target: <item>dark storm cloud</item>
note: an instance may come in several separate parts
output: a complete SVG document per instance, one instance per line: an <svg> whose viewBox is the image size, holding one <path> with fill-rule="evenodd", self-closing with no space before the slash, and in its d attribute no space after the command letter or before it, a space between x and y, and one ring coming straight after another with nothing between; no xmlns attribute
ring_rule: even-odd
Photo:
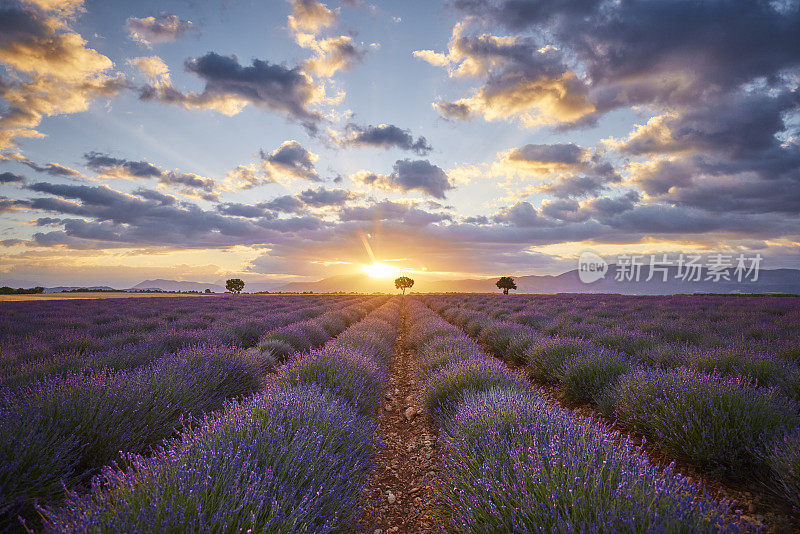
<svg viewBox="0 0 800 534"><path fill-rule="evenodd" d="M15 211L26 208L31 205L28 201L11 199L4 197L0 196L0 213Z"/></svg>
<svg viewBox="0 0 800 534"><path fill-rule="evenodd" d="M707 93L732 90L755 78L763 77L772 81L782 70L800 65L800 6L791 3L781 4L763 1L733 2L718 0L699 2L652 2L526 1L522 0L486 1L469 0L455 3L466 12L481 15L483 20L493 20L510 29L543 31L552 36L555 45L566 48L586 68L594 88L603 88L603 94L597 96L600 107L609 109L618 105L655 101L678 103L691 102ZM686 80L675 79L678 73L686 74Z"/></svg>
<svg viewBox="0 0 800 534"><path fill-rule="evenodd" d="M435 109L437 109L442 117L453 120L464 121L470 119L472 115L472 111L468 104L452 102L441 100L434 104Z"/></svg>
<svg viewBox="0 0 800 534"><path fill-rule="evenodd" d="M563 221L582 221L589 217L580 211L580 205L577 201L569 199L559 199L554 201L550 201L543 204L541 210L542 214L551 218Z"/></svg>
<svg viewBox="0 0 800 534"><path fill-rule="evenodd" d="M406 159L396 161L393 173L386 175L364 172L351 176L356 181L393 191L420 191L433 197L443 199L447 191L454 188L447 174L439 167L426 160L413 160Z"/></svg>
<svg viewBox="0 0 800 534"><path fill-rule="evenodd" d="M310 132L315 132L322 117L318 111L310 110L309 106L322 100L321 89L300 67L289 67L254 58L250 66L240 64L236 56L223 56L214 52L210 52L203 56L188 59L184 65L186 71L197 76L206 83L201 93L182 93L170 85L146 86L141 89L140 98L146 101L152 100L179 105L189 108L215 109L229 115L237 114L245 104L249 103L256 107L282 113L299 122Z"/></svg>
<svg viewBox="0 0 800 534"><path fill-rule="evenodd" d="M340 220L345 222L354 221L400 221L404 224L412 226L423 226L453 219L449 214L429 212L411 204L383 200L366 206L357 206L345 208L340 215Z"/></svg>
<svg viewBox="0 0 800 534"><path fill-rule="evenodd" d="M632 134L620 148L625 153L634 155L677 152L689 150L723 152L733 158L749 158L768 150L776 150L783 144L774 135L787 129L787 114L800 105L800 91L794 90L782 90L774 94L756 93L738 93L715 99L707 104L685 107L678 113L656 117Z"/></svg>
<svg viewBox="0 0 800 534"><path fill-rule="evenodd" d="M214 200L218 197L214 191L216 187L216 183L213 179L207 178L191 173L186 173L175 171L164 171L158 167L146 161L134 161L113 157L109 155L93 151L86 153L84 157L89 168L98 173L113 173L121 170L122 177L146 179L155 177L161 184L178 186L185 191L192 192L200 191L199 195L208 200Z"/></svg>
<svg viewBox="0 0 800 534"><path fill-rule="evenodd" d="M294 177L314 181L321 181L313 162L315 157L298 142L294 140L283 142L274 152L266 153L261 149L260 154L266 174L275 181L279 181L283 174L287 174Z"/></svg>
<svg viewBox="0 0 800 534"><path fill-rule="evenodd" d="M298 196L299 200L309 206L315 207L334 206L339 206L357 197L354 193L344 189L326 189L321 187L316 189L308 189L301 192Z"/></svg>
<svg viewBox="0 0 800 534"><path fill-rule="evenodd" d="M50 194L54 196L31 199L31 208L67 215L73 215L90 220L81 225L74 223L65 228L66 236L84 239L102 239L91 237L91 232L96 231L97 235L114 236L113 242L164 244L184 246L213 246L246 242L260 242L264 235L263 228L237 218L229 218L214 212L204 210L186 201L179 206L166 204L160 200L150 200L122 193L104 186L69 185L41 182L27 186L30 191Z"/></svg>
<svg viewBox="0 0 800 534"><path fill-rule="evenodd" d="M110 155L92 151L84 154L84 158L88 167L96 172L102 172L115 167L121 167L131 176L142 178L160 177L162 172L159 168L145 161L133 161L112 157Z"/></svg>
<svg viewBox="0 0 800 534"><path fill-rule="evenodd" d="M596 195L606 188L607 182L603 176L585 175L581 174L562 179L558 181L545 184L537 188L538 191L550 194L560 199L571 198L577 198Z"/></svg>
<svg viewBox="0 0 800 534"><path fill-rule="evenodd" d="M181 19L177 16L173 14L162 13L155 17L152 16L143 18L132 17L128 18L125 25L125 29L129 34L131 38L147 44L155 42L165 42L175 40L183 36L193 28L191 21Z"/></svg>
<svg viewBox="0 0 800 534"><path fill-rule="evenodd" d="M432 147L424 137L420 136L415 141L409 129L402 129L392 124L383 124L376 126L371 125L364 127L350 123L346 128L348 136L342 140L342 144L354 146L374 146L387 149L393 147L416 152L420 155L425 155L432 151Z"/></svg>
<svg viewBox="0 0 800 534"><path fill-rule="evenodd" d="M591 200L585 209L599 216L607 216L616 214L633 209L640 199L639 193L635 191L629 191L623 195L616 197L599 197Z"/></svg>
<svg viewBox="0 0 800 534"><path fill-rule="evenodd" d="M247 218L259 218L271 216L274 217L274 214L263 207L263 205L253 205L238 203L227 203L217 205L217 209L221 214Z"/></svg>
<svg viewBox="0 0 800 534"><path fill-rule="evenodd" d="M172 205L177 202L177 198L173 196L164 194L158 191L150 189L141 188L134 191L134 194L142 198L158 202L164 205Z"/></svg>
<svg viewBox="0 0 800 534"><path fill-rule="evenodd" d="M305 208L305 204L295 196L289 195L284 195L262 203L258 205L268 209L288 213L296 213L301 211Z"/></svg>
<svg viewBox="0 0 800 534"><path fill-rule="evenodd" d="M0 184L19 183L25 183L25 177L21 175L16 174L9 172L0 173Z"/></svg>
<svg viewBox="0 0 800 534"><path fill-rule="evenodd" d="M494 222L510 224L519 227L531 227L545 225L548 223L544 222L530 202L525 201L521 201L511 206L500 210L493 218Z"/></svg>
<svg viewBox="0 0 800 534"><path fill-rule="evenodd" d="M62 177L82 177L81 173L75 170L56 163L49 162L44 165L40 165L29 159L24 157L18 159L23 164L39 172L53 176Z"/></svg>
<svg viewBox="0 0 800 534"><path fill-rule="evenodd" d="M571 165L576 165L580 164L585 154L585 150L579 146L571 143L563 143L561 144L528 144L509 152L508 159L514 161L546 162L549 163L561 163Z"/></svg>

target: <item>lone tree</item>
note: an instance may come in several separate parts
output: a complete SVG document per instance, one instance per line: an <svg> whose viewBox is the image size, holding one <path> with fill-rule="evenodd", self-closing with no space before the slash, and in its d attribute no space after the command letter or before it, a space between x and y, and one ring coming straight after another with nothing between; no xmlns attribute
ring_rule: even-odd
<svg viewBox="0 0 800 534"><path fill-rule="evenodd" d="M236 279L227 279L225 288L232 293L239 294L243 289L245 285L244 281L234 278Z"/></svg>
<svg viewBox="0 0 800 534"><path fill-rule="evenodd" d="M402 289L404 295L407 288L411 288L414 284L414 280L408 277L403 276L396 279L395 282L395 287L398 289Z"/></svg>
<svg viewBox="0 0 800 534"><path fill-rule="evenodd" d="M516 290L517 288L513 277L503 276L495 283L498 288L503 290L503 294L507 295L510 289Z"/></svg>

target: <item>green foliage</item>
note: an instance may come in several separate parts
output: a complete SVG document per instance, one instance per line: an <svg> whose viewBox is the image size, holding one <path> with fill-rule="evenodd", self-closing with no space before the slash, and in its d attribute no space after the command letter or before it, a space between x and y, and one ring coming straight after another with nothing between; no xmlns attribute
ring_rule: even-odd
<svg viewBox="0 0 800 534"><path fill-rule="evenodd" d="M228 279L226 282L226 290L232 293L238 294L244 289L245 283L240 279L235 278L233 279Z"/></svg>
<svg viewBox="0 0 800 534"><path fill-rule="evenodd" d="M406 289L413 287L414 283L414 280L408 277L403 276L395 279L395 287L398 289L402 289L404 295Z"/></svg>
<svg viewBox="0 0 800 534"><path fill-rule="evenodd" d="M503 276L495 283L498 288L503 290L503 293L507 295L510 289L516 290L517 288L513 277Z"/></svg>

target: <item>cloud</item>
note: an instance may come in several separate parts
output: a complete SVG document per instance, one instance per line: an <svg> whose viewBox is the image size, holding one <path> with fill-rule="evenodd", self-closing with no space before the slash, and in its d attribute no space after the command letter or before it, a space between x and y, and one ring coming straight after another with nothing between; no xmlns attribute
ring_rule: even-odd
<svg viewBox="0 0 800 534"><path fill-rule="evenodd" d="M77 216L81 219L65 219L64 230L35 235L34 240L41 245L66 244L79 247L88 246L87 240L100 242L90 246L132 244L175 245L186 247L209 247L261 242L269 232L262 226L236 218L225 217L215 212L203 210L188 202L177 205L165 202L160 199L144 198L120 192L104 186L68 185L40 182L27 186L30 191L54 195L50 197L37 197L30 201L30 208L59 214Z"/></svg>
<svg viewBox="0 0 800 534"><path fill-rule="evenodd" d="M217 205L217 209L221 214L249 218L260 218L275 219L277 216L276 212L301 214L307 212L307 208L318 208L335 207L339 208L349 201L358 198L358 194L342 189L327 189L321 187L314 189L307 189L296 195L285 195L266 201L254 204L226 203Z"/></svg>
<svg viewBox="0 0 800 534"><path fill-rule="evenodd" d="M16 174L9 172L0 173L0 184L19 183L24 183L26 180L24 176Z"/></svg>
<svg viewBox="0 0 800 534"><path fill-rule="evenodd" d="M191 21L181 19L177 16L173 14L162 13L155 17L152 16L143 18L130 17L126 20L125 29L128 33L130 38L149 46L153 43L159 43L173 41L182 37L188 32L193 29L193 25Z"/></svg>
<svg viewBox="0 0 800 534"><path fill-rule="evenodd" d="M584 160L585 150L579 146L572 143L563 143L561 144L528 144L510 151L507 158L511 161L546 163L552 163L568 165L578 165Z"/></svg>
<svg viewBox="0 0 800 534"><path fill-rule="evenodd" d="M316 189L308 189L303 191L298 195L298 199L308 206L317 208L331 206L340 206L350 200L357 198L356 194L350 191L343 189L327 189L320 187Z"/></svg>
<svg viewBox="0 0 800 534"><path fill-rule="evenodd" d="M356 221L400 221L404 224L415 227L424 226L434 223L451 220L452 218L449 214L439 212L435 213L421 209L414 203L404 203L385 200L365 206L354 206L343 209L340 214L340 220L345 222Z"/></svg>
<svg viewBox="0 0 800 534"><path fill-rule="evenodd" d="M493 170L497 173L507 174L515 172L525 174L544 177L560 173L575 172L588 169L589 162L591 155L589 151L572 143L563 143L559 144L527 144L500 154L498 161L494 163Z"/></svg>
<svg viewBox="0 0 800 534"><path fill-rule="evenodd" d="M421 136L414 140L410 130L400 128L390 124L381 124L377 126L371 125L364 127L351 123L346 126L346 135L336 141L345 146L372 146L387 149L394 147L415 152L420 155L427 155L432 149L426 138Z"/></svg>
<svg viewBox="0 0 800 534"><path fill-rule="evenodd" d="M294 140L284 142L271 153L260 152L261 162L261 168L268 177L277 182L298 179L313 181L321 181L313 163L319 158L318 156L305 149L300 143Z"/></svg>
<svg viewBox="0 0 800 534"><path fill-rule="evenodd" d="M546 183L536 187L537 191L550 194L560 199L586 197L587 196L595 196L606 188L608 181L608 176L579 174L577 175L569 176L553 182Z"/></svg>
<svg viewBox="0 0 800 534"><path fill-rule="evenodd" d="M9 212L26 210L30 205L29 201L10 199L0 195L0 213L5 213Z"/></svg>
<svg viewBox="0 0 800 534"><path fill-rule="evenodd" d="M13 76L0 78L0 99L5 100L5 107L0 114L0 149L11 147L17 137L42 137L36 129L44 117L86 111L94 99L114 96L128 85L123 77L109 72L113 65L110 59L87 46L83 37L70 29L63 20L30 9L0 8L0 61ZM50 2L53 9L69 7L67 3ZM67 12L59 11L57 16L66 16Z"/></svg>
<svg viewBox="0 0 800 534"><path fill-rule="evenodd" d="M25 165L39 172L53 176L68 177L72 178L77 177L83 177L83 174L76 170L56 163L50 162L43 165L40 165L27 158L23 157L18 160Z"/></svg>
<svg viewBox="0 0 800 534"><path fill-rule="evenodd" d="M779 84L782 72L798 66L800 59L800 38L796 29L800 23L800 7L797 3L757 2L741 2L734 5L724 1L647 3L627 2L519 2L515 0L462 0L455 2L458 8L486 23L495 23L516 31L547 35L550 44L569 54L587 75L594 103L599 112L636 104L681 105L704 100L711 103L720 95L735 91L751 81L760 79Z"/></svg>
<svg viewBox="0 0 800 534"><path fill-rule="evenodd" d="M362 60L369 51L368 47L356 45L351 36L340 36L323 39L317 39L313 34L299 34L295 37L299 45L314 51L316 56L303 62L302 66L305 71L319 77L332 77L337 71L347 71Z"/></svg>
<svg viewBox="0 0 800 534"><path fill-rule="evenodd" d="M519 120L526 127L577 121L594 112L595 108L589 99L588 88L582 79L566 66L567 61L559 50L550 46L542 46L529 37L498 36L487 33L476 35L467 34L468 28L476 22L468 18L454 27L447 53L439 53L429 50L416 51L413 55L436 66L447 67L451 77L469 77L482 79L483 83L471 96L452 101L441 100L433 105L445 118L463 120L475 115L482 115L486 120L509 119Z"/></svg>
<svg viewBox="0 0 800 534"><path fill-rule="evenodd" d="M354 182L381 188L390 191L419 191L436 198L444 199L446 191L454 188L447 174L439 167L425 160L414 160L404 159L396 161L393 172L387 175L376 174L366 171L362 171L351 176Z"/></svg>
<svg viewBox="0 0 800 534"><path fill-rule="evenodd" d="M46 11L53 12L62 17L66 17L84 9L83 4L83 0L22 0L23 3L31 5L41 10Z"/></svg>
<svg viewBox="0 0 800 534"><path fill-rule="evenodd" d="M287 213L298 213L304 210L306 204L295 196L289 195L284 195L259 204L259 206L272 210Z"/></svg>
<svg viewBox="0 0 800 534"><path fill-rule="evenodd" d="M501 209L493 218L494 222L510 224L519 227L530 227L539 226L543 224L542 220L539 216L537 211L528 201L521 201L509 207Z"/></svg>
<svg viewBox="0 0 800 534"><path fill-rule="evenodd" d="M254 205L238 203L226 203L217 205L217 210L221 213L225 215L248 218L273 218L275 217L274 213L268 210L260 204L258 205Z"/></svg>
<svg viewBox="0 0 800 534"><path fill-rule="evenodd" d="M224 181L226 189L235 190L244 190L269 183L275 183L274 179L266 174L254 164L248 165L239 165L227 173Z"/></svg>
<svg viewBox="0 0 800 534"><path fill-rule="evenodd" d="M83 155L88 167L102 176L110 178L134 179L146 179L155 178L160 184L176 186L185 193L195 196L199 196L208 200L216 200L219 194L215 192L216 186L215 180L190 173L175 171L166 171L146 161L134 161L113 157L109 155L93 151Z"/></svg>
<svg viewBox="0 0 800 534"><path fill-rule="evenodd" d="M450 102L441 100L434 103L433 106L440 114L443 118L452 120L465 121L471 119L473 111L471 107L466 103Z"/></svg>
<svg viewBox="0 0 800 534"><path fill-rule="evenodd" d="M291 68L255 58L249 66L242 66L235 55L223 56L212 51L203 56L188 59L184 65L186 71L199 77L206 83L203 91L183 93L167 82L142 86L139 98L144 101L154 101L181 106L188 109L211 109L227 115L237 115L248 103L258 108L280 113L300 123L311 132L317 132L317 123L323 119L319 111L311 110L310 106L329 101L326 97L324 87L314 83L310 76L298 67Z"/></svg>
<svg viewBox="0 0 800 534"><path fill-rule="evenodd" d="M316 33L323 29L331 26L337 23L338 19L337 12L332 10L328 9L326 5L316 0L290 0L292 7L292 13L289 17L289 27L296 32L307 32Z"/></svg>
<svg viewBox="0 0 800 534"><path fill-rule="evenodd" d="M127 63L137 66L142 73L154 84L161 86L169 86L170 80L169 68L159 56L151 56L149 57L140 57L129 59Z"/></svg>

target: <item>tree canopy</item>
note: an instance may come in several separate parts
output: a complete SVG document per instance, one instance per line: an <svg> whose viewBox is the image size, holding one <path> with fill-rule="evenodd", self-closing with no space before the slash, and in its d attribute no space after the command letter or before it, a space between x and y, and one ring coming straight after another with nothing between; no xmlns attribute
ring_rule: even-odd
<svg viewBox="0 0 800 534"><path fill-rule="evenodd" d="M408 277L403 276L395 279L395 287L398 289L402 289L404 295L407 288L411 288L414 284L414 280Z"/></svg>
<svg viewBox="0 0 800 534"><path fill-rule="evenodd" d="M227 279L225 288L232 293L238 294L243 290L245 285L244 281L240 279L235 278L233 279Z"/></svg>
<svg viewBox="0 0 800 534"><path fill-rule="evenodd" d="M503 294L508 294L510 289L516 290L517 288L513 277L505 276L499 279L496 283L496 285L498 288L503 290Z"/></svg>

